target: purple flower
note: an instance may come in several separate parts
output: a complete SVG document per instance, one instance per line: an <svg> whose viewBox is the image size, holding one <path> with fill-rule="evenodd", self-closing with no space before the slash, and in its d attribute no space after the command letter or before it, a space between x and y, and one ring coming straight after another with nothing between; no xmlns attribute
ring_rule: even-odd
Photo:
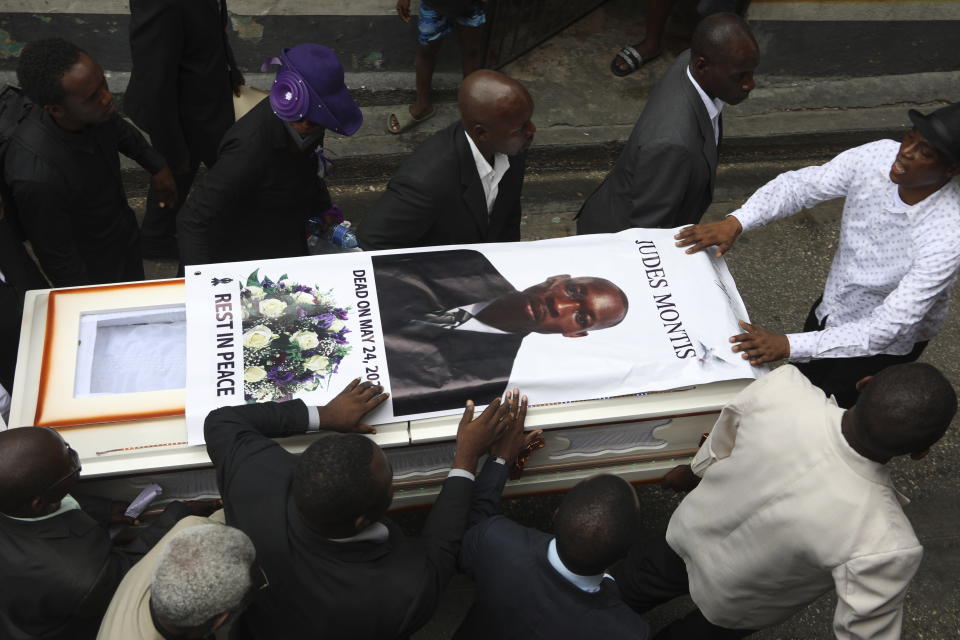
<svg viewBox="0 0 960 640"><path fill-rule="evenodd" d="M293 287L293 292L299 292L312 293L312 288L304 285L297 284L297 285Z"/></svg>
<svg viewBox="0 0 960 640"><path fill-rule="evenodd" d="M347 310L340 308L334 308L333 313L338 319L342 320L346 320L348 316Z"/></svg>
<svg viewBox="0 0 960 640"><path fill-rule="evenodd" d="M333 314L329 313L325 313L314 316L315 321L319 328L324 329L328 328L337 318Z"/></svg>
<svg viewBox="0 0 960 640"><path fill-rule="evenodd" d="M341 345L347 344L348 342L346 338L345 339L345 334L351 331L347 328L343 328L340 332L332 334L331 335L335 342Z"/></svg>
<svg viewBox="0 0 960 640"><path fill-rule="evenodd" d="M290 382L294 379L294 373L291 371L285 371L281 370L277 367L273 367L268 372L268 378L273 381L279 384L286 384Z"/></svg>

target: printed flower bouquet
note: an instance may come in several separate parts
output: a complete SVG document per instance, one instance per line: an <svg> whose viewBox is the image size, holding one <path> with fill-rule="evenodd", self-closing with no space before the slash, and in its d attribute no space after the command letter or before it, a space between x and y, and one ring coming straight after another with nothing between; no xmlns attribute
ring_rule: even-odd
<svg viewBox="0 0 960 640"><path fill-rule="evenodd" d="M241 291L243 336L244 396L248 403L291 399L295 393L313 391L337 373L340 362L352 350L345 336L350 330L345 326L350 307L338 307L327 291L322 293L316 288L288 281L286 273L275 282L265 276L261 279L257 270L248 277L246 285Z"/></svg>

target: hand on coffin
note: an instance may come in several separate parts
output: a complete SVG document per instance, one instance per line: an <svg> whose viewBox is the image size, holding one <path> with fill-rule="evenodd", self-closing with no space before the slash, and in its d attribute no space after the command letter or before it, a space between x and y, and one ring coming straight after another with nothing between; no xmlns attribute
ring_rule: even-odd
<svg viewBox="0 0 960 640"><path fill-rule="evenodd" d="M223 508L223 501L219 498L214 499L196 500L187 500L183 503L190 509L191 515L204 517L208 517L219 509Z"/></svg>
<svg viewBox="0 0 960 640"><path fill-rule="evenodd" d="M369 412L386 400L389 394L383 392L382 385L373 385L369 380L361 383L359 377L352 381L332 400L326 405L318 407L320 425L321 429L343 432L376 433L375 429L367 424L361 424L360 420Z"/></svg>
<svg viewBox="0 0 960 640"><path fill-rule="evenodd" d="M240 97L241 93L240 87L245 84L245 79L242 72L238 69L232 68L229 73L231 86L233 93L236 97Z"/></svg>
<svg viewBox="0 0 960 640"><path fill-rule="evenodd" d="M703 250L710 246L717 246L716 256L720 257L730 249L742 231L742 226L735 216L729 215L721 221L694 225L683 228L674 236L677 241L675 246L682 247L691 247L686 250L686 254L692 254Z"/></svg>
<svg viewBox="0 0 960 640"><path fill-rule="evenodd" d="M170 168L166 167L152 175L151 184L159 201L159 207L170 209L176 207L178 200L177 186L172 172Z"/></svg>
<svg viewBox="0 0 960 640"><path fill-rule="evenodd" d="M735 352L741 352L743 359L749 360L751 365L758 365L783 359L788 358L790 354L790 343L786 335L771 332L756 326L740 321L740 326L748 332L730 337L730 342L735 344L731 350Z"/></svg>
<svg viewBox="0 0 960 640"><path fill-rule="evenodd" d="M491 447L489 454L506 460L508 466L513 472L515 467L521 471L523 465L532 453L543 446L542 430L524 431L528 402L527 396L521 396L519 389L515 388L512 393L508 393L508 419L510 423L503 434Z"/></svg>
<svg viewBox="0 0 960 640"><path fill-rule="evenodd" d="M697 487L702 479L693 473L690 465L679 465L667 473L661 480L661 489L671 489L677 491L690 491Z"/></svg>
<svg viewBox="0 0 960 640"><path fill-rule="evenodd" d="M511 394L507 393L507 403L501 403L500 397L493 399L488 406L478 418L474 419L474 412L475 406L473 401L468 401L458 427L457 438L457 447L454 455L452 467L475 473L477 460L482 455L488 452L493 444L507 429L513 422L509 414Z"/></svg>
<svg viewBox="0 0 960 640"><path fill-rule="evenodd" d="M130 504L129 502L113 501L111 505L111 512L109 522L111 524L134 524L138 523L138 519L131 518L125 515L125 513Z"/></svg>

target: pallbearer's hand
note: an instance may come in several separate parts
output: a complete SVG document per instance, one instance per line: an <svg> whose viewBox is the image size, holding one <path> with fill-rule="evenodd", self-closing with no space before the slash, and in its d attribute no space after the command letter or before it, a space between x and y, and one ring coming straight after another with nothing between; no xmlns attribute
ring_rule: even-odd
<svg viewBox="0 0 960 640"><path fill-rule="evenodd" d="M375 429L367 424L361 424L360 420L369 412L378 406L389 397L389 393L383 393L383 385L375 385L369 381L361 382L359 377L352 381L332 400L326 405L319 407L320 428L334 431L343 432L376 433Z"/></svg>
<svg viewBox="0 0 960 640"><path fill-rule="evenodd" d="M512 422L509 413L511 394L507 393L507 402L501 402L500 398L493 399L485 410L478 418L474 419L475 404L469 400L460 421L457 434L457 447L453 462L452 467L475 473L478 458L489 451L492 445L506 430Z"/></svg>
<svg viewBox="0 0 960 640"><path fill-rule="evenodd" d="M675 246L682 247L689 247L685 253L691 254L701 251L711 246L717 246L716 256L720 257L730 249L742 231L742 226L735 216L729 215L721 221L694 225L683 228L674 236L677 241Z"/></svg>
<svg viewBox="0 0 960 640"><path fill-rule="evenodd" d="M786 335L771 332L740 320L740 326L748 332L730 337L730 342L734 344L732 351L742 353L743 358L749 360L751 365L758 365L783 359L788 358L790 354L790 344Z"/></svg>
<svg viewBox="0 0 960 640"><path fill-rule="evenodd" d="M531 452L540 446L535 446L534 442L541 437L543 430L525 431L525 421L528 404L528 397L521 394L519 389L515 388L508 396L508 419L509 424L504 432L490 449L490 455L500 457L506 460L508 466L512 465L523 455L528 458Z"/></svg>
<svg viewBox="0 0 960 640"><path fill-rule="evenodd" d="M178 200L178 192L175 180L173 174L169 168L165 167L153 175L151 179L151 184L159 201L159 207L170 209L176 207Z"/></svg>

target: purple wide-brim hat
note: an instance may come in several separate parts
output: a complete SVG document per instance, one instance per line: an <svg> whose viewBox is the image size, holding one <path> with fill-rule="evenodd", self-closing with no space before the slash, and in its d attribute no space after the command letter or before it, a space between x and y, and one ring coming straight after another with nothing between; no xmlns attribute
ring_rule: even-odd
<svg viewBox="0 0 960 640"><path fill-rule="evenodd" d="M327 47L315 44L302 44L282 51L279 58L274 58L265 63L264 70L271 64L281 64L269 94L270 103L274 112L282 121L294 122L305 119L345 136L353 135L361 126L363 118L362 113L344 82L344 70L335 53Z"/></svg>

